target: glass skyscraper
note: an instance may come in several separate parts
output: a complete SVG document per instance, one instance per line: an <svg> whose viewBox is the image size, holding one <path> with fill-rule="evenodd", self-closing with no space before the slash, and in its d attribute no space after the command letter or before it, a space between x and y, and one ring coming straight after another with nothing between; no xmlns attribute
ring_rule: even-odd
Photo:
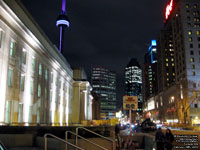
<svg viewBox="0 0 200 150"><path fill-rule="evenodd" d="M92 69L91 81L94 93L95 92L98 96L99 101L100 99L100 105L101 119L108 119L113 118L115 117L116 105L116 73L103 67L99 66L93 66Z"/></svg>
<svg viewBox="0 0 200 150"><path fill-rule="evenodd" d="M125 69L125 95L130 96L138 96L138 110L136 111L142 111L142 71L140 66L138 62L135 58L132 58L128 64Z"/></svg>

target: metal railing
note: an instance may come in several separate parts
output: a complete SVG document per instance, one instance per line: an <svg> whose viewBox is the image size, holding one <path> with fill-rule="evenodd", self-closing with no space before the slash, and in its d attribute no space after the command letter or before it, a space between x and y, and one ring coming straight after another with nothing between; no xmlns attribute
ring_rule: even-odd
<svg viewBox="0 0 200 150"><path fill-rule="evenodd" d="M52 137L55 139L57 139L57 140L62 142L66 144L66 148L67 146L68 145L69 145L76 148L80 150L86 150L84 149L79 147L73 144L71 144L71 143L64 140L52 134L48 134L48 133L44 135L45 141L45 150L47 150L47 138L48 140L47 136Z"/></svg>
<svg viewBox="0 0 200 150"><path fill-rule="evenodd" d="M111 139L99 134L92 131L86 128L82 127L77 127L76 130L76 135L78 135L78 130L81 129L82 129L89 132L102 138L103 139L107 140L108 141L112 142L112 150L115 150L115 141ZM76 146L78 143L78 137L76 137Z"/></svg>
<svg viewBox="0 0 200 150"><path fill-rule="evenodd" d="M65 133L66 137L66 142L68 138L68 133L72 133L71 134L76 136L76 141L78 137L88 142L89 143L94 145L104 150L109 150L105 148L89 140L88 140L85 138L75 133L70 131L66 131ZM78 146L77 140L76 142L76 146ZM66 149L67 150L67 146Z"/></svg>
<svg viewBox="0 0 200 150"><path fill-rule="evenodd" d="M7 149L1 141L0 142L0 150L7 150Z"/></svg>

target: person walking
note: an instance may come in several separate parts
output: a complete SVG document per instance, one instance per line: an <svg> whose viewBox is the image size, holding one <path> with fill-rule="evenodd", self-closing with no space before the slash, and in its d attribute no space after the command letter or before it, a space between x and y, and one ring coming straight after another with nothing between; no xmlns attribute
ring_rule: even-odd
<svg viewBox="0 0 200 150"><path fill-rule="evenodd" d="M172 150L173 147L172 142L174 141L174 137L170 129L167 129L166 132L165 137L166 141L165 144L165 148L168 150Z"/></svg>
<svg viewBox="0 0 200 150"><path fill-rule="evenodd" d="M164 150L164 143L165 137L161 129L162 128L158 128L158 130L156 132L156 138L157 150Z"/></svg>
<svg viewBox="0 0 200 150"><path fill-rule="evenodd" d="M130 129L130 133L126 138L126 142L125 140L124 148L127 150L135 150L136 146L138 146L138 143L137 142L133 140L133 136L132 135L133 131L131 130Z"/></svg>
<svg viewBox="0 0 200 150"><path fill-rule="evenodd" d="M117 150L120 150L121 146L120 137L120 124L116 124L115 127L115 134L116 138Z"/></svg>

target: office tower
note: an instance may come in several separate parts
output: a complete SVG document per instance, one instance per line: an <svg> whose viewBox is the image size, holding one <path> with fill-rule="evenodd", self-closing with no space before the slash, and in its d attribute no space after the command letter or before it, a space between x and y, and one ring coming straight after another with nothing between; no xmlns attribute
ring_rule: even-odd
<svg viewBox="0 0 200 150"><path fill-rule="evenodd" d="M116 107L116 74L115 72L105 68L101 66L93 66L92 69L91 79L91 83L93 88L93 92L97 94L98 98L100 101L100 105L101 119L108 119L113 118L115 117Z"/></svg>
<svg viewBox="0 0 200 150"><path fill-rule="evenodd" d="M200 73L200 11L199 13L200 7L200 0L194 0L191 1L187 0L172 0L167 7L171 9L167 9L165 17L165 27L170 26L173 37L173 43L175 54L175 65L176 83L180 93L177 99L179 100L178 109L178 117L180 122L193 124L198 121L199 122L196 118L199 118L200 116L197 112L200 108L199 98L200 92L199 90L200 86L200 77L199 79Z"/></svg>
<svg viewBox="0 0 200 150"><path fill-rule="evenodd" d="M125 69L125 95L130 96L138 96L138 109L137 111L141 112L142 110L142 71L140 66L138 62L135 58L132 58L128 64Z"/></svg>
<svg viewBox="0 0 200 150"><path fill-rule="evenodd" d="M145 54L143 68L142 67L143 71L143 100L146 101L151 97L156 95L158 91L157 73L157 42L156 40L152 40L147 53Z"/></svg>
<svg viewBox="0 0 200 150"><path fill-rule="evenodd" d="M200 11L200 0L171 0L167 6L165 12L164 28L160 33L158 40L158 87L159 92L154 99L152 104L149 100L148 105L154 110L148 110L148 106L144 109L151 112L153 119L158 121L165 122L171 124L175 123L184 124L190 124L194 125L200 123L200 114L198 113L200 110L200 76Z"/></svg>
<svg viewBox="0 0 200 150"><path fill-rule="evenodd" d="M66 9L66 0L62 0L62 9L61 13L58 17L56 22L56 26L59 27L60 31L60 35L59 50L62 54L63 53L63 49L64 35L64 31L65 27L69 27L70 23L69 24L69 20L67 16Z"/></svg>

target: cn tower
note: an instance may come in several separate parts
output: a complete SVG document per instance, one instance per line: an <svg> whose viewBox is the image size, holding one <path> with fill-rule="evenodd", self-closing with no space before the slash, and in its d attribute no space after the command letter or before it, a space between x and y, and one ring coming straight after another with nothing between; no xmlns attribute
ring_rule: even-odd
<svg viewBox="0 0 200 150"><path fill-rule="evenodd" d="M65 27L69 27L69 20L66 13L66 0L62 0L62 11L60 15L58 17L56 22L56 26L59 27L60 31L60 35L59 50L62 54L63 53L63 49L64 35L64 31Z"/></svg>

